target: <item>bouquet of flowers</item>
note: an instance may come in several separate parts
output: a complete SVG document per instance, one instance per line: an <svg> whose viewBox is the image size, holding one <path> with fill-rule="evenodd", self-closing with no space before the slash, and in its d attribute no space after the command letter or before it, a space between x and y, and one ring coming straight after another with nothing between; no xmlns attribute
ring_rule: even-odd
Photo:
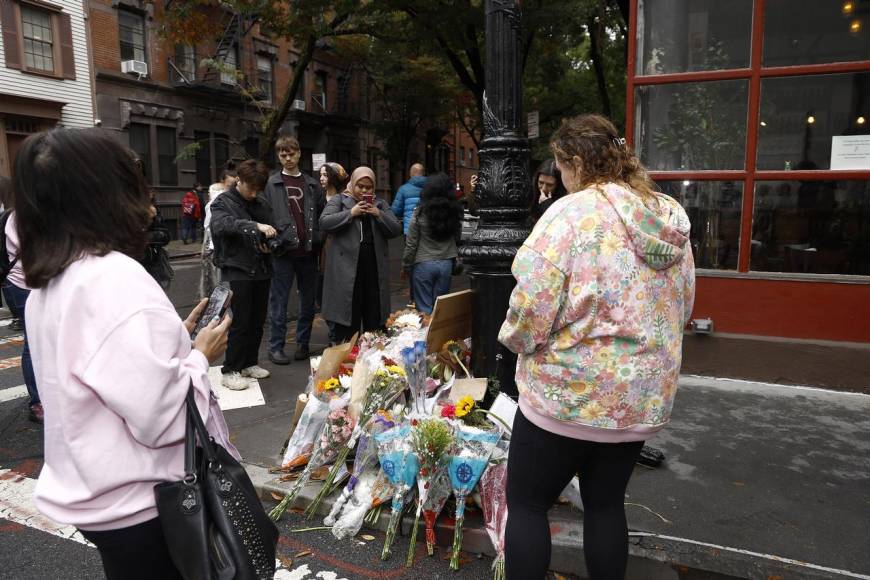
<svg viewBox="0 0 870 580"><path fill-rule="evenodd" d="M345 504L351 496L363 473L377 463L378 451L373 437L395 426L390 415L380 410L370 421L368 425L358 440L356 454L351 476L347 484L333 506L332 510L324 520L324 525L333 526L338 518Z"/></svg>
<svg viewBox="0 0 870 580"><path fill-rule="evenodd" d="M401 425L375 436L377 442L381 467L384 473L395 487L390 520L387 531L385 543L382 553L382 560L388 559L391 554L391 547L395 537L406 493L413 487L419 470L419 462L411 447L410 440L411 425Z"/></svg>
<svg viewBox="0 0 870 580"><path fill-rule="evenodd" d="M417 479L418 497L415 517L406 564L409 568L413 563L419 519L433 482L439 474L445 473L447 458L446 453L453 443L453 428L443 419L431 418L416 422L413 426L411 432L411 447L419 464L419 470ZM434 516L431 531L427 521L426 535L428 553L432 555L434 548Z"/></svg>
<svg viewBox="0 0 870 580"><path fill-rule="evenodd" d="M390 315L385 323L389 333L396 334L408 329L413 330L419 330L428 325L431 317L423 313L413 309L405 309L394 312Z"/></svg>
<svg viewBox="0 0 870 580"><path fill-rule="evenodd" d="M293 488L269 514L272 521L277 521L294 501L301 490L308 482L313 470L337 458L341 453L353 431L353 423L347 411L348 397L336 398L329 402L329 411L327 418L310 459L303 472L294 484ZM334 469L329 472L333 474L339 470Z"/></svg>
<svg viewBox="0 0 870 580"><path fill-rule="evenodd" d="M487 431L474 427L463 425L455 431L455 445L449 457L448 469L451 483L456 499L456 518L452 556L450 562L450 568L458 571L462 537L462 527L464 520L465 499L478 482L487 466L490 455L501 435L499 431Z"/></svg>
<svg viewBox="0 0 870 580"><path fill-rule="evenodd" d="M328 413L328 402L324 401L313 395L309 395L296 427L287 445L282 462L282 468L287 470L306 465L310 458L319 432L321 432Z"/></svg>
<svg viewBox="0 0 870 580"><path fill-rule="evenodd" d="M426 414L426 380L427 376L426 345L425 341L415 341L414 346L403 348L401 352L402 363L408 380L411 396L410 412L418 416Z"/></svg>
<svg viewBox="0 0 870 580"><path fill-rule="evenodd" d="M507 466L507 459L501 459L496 462L491 461L489 466L481 478L479 488L484 517L485 527L497 554L493 564L493 580L505 580L505 532L508 512L506 496Z"/></svg>
<svg viewBox="0 0 870 580"><path fill-rule="evenodd" d="M329 492L337 474L346 461L350 451L354 448L365 427L377 412L387 408L392 402L404 389L406 385L405 373L403 369L393 364L380 368L375 371L372 381L366 390L364 402L360 411L356 426L335 458L335 463L329 472L320 490L306 511L306 517L310 519L314 515L318 506Z"/></svg>

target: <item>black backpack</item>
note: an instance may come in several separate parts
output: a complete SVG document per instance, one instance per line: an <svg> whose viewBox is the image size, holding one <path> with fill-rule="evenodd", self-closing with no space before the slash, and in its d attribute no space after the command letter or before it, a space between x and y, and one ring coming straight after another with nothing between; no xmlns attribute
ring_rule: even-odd
<svg viewBox="0 0 870 580"><path fill-rule="evenodd" d="M0 284L4 283L8 275L18 260L17 256L10 261L8 251L6 244L6 237L5 230L8 219L13 210L7 209L0 214Z"/></svg>

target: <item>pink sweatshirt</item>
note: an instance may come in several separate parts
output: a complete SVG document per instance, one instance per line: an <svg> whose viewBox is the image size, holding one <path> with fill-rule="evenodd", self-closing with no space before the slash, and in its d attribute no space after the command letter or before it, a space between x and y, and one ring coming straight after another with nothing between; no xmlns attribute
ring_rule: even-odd
<svg viewBox="0 0 870 580"><path fill-rule="evenodd" d="M165 293L135 260L114 251L103 257L86 257L73 263L45 287L32 292L25 307L31 353L45 413L45 463L36 485L35 500L38 509L52 520L93 531L116 529L138 524L157 517L153 488L157 482L180 479L183 475L184 400L192 379L198 407L212 435L225 442L226 424L210 393L211 388L207 376L208 362L203 354L192 349L188 333Z"/></svg>
<svg viewBox="0 0 870 580"><path fill-rule="evenodd" d="M19 250L19 243L16 222L16 213L12 212L6 222L4 231L6 236L6 249L9 261L16 260ZM29 289L26 284L24 273L19 259L14 264L7 277L7 281L21 289Z"/></svg>

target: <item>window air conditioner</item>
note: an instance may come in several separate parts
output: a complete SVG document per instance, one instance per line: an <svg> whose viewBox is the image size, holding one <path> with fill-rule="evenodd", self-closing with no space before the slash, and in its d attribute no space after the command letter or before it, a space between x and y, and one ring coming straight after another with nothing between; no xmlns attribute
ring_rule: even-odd
<svg viewBox="0 0 870 580"><path fill-rule="evenodd" d="M297 110L304 111L305 111L306 107L306 105L305 101L300 99L297 99L293 101L293 108Z"/></svg>
<svg viewBox="0 0 870 580"><path fill-rule="evenodd" d="M121 68L123 73L130 73L137 74L141 77L147 76L148 72L148 66L146 62L134 60L121 61Z"/></svg>

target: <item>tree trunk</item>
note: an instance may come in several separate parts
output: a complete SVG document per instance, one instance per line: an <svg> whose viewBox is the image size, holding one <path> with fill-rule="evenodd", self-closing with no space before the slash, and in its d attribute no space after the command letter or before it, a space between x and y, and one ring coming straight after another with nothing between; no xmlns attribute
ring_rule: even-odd
<svg viewBox="0 0 870 580"><path fill-rule="evenodd" d="M602 59L600 40L600 32L599 27L601 20L596 21L595 15L590 15L587 20L587 27L590 38L590 52L597 84L598 91L602 107L602 113L609 118L611 117L611 108Z"/></svg>
<svg viewBox="0 0 870 580"><path fill-rule="evenodd" d="M317 39L313 35L308 37L304 50L294 68L292 79L281 98L278 106L267 118L263 128L263 133L259 145L259 156L261 160L269 159L280 130L290 111L299 87L304 77L305 72L313 57Z"/></svg>

